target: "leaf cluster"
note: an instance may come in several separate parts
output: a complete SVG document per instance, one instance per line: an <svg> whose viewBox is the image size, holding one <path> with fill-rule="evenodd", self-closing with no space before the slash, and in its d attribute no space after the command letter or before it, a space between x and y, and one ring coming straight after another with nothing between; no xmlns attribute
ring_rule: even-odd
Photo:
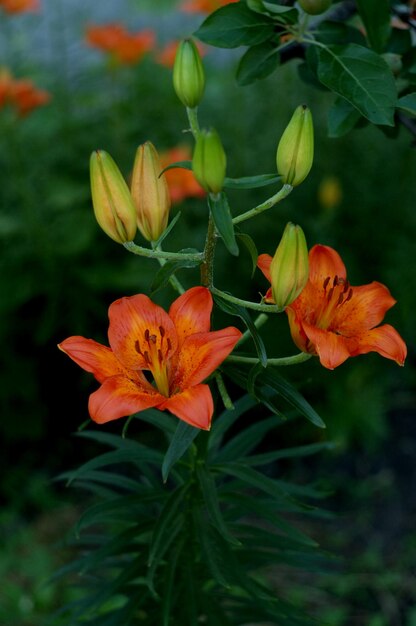
<svg viewBox="0 0 416 626"><path fill-rule="evenodd" d="M282 478L282 463L317 453L330 447L326 442L265 452L257 452L264 437L276 436L281 421L275 414L253 422L233 435L235 423L245 414L256 415L256 398L246 395L237 402L234 409L223 411L207 434L154 409L140 413L138 417L154 427L155 442L168 439L167 451L116 435L95 431L83 431L78 434L112 448L73 471L63 474L60 478L95 495L95 501L80 519L71 542L79 555L56 574L67 577L79 588L79 597L54 616L52 624L125 625L144 622L150 626L203 623L228 626L247 622L297 626L317 623L281 596L267 569L273 564L276 579L292 567L325 572L334 564L298 526L303 517L324 515L315 505L322 494L314 485L298 486Z"/></svg>
<svg viewBox="0 0 416 626"><path fill-rule="evenodd" d="M411 32L414 25L410 18L410 9L403 8L403 4L386 0L359 0L351 9L351 3L343 2L337 3L323 15L310 21L301 10L282 0L241 0L220 8L206 18L194 35L205 43L222 48L247 47L239 62L236 74L237 81L242 87L265 78L289 61L296 59L299 79L322 90L332 92L335 98L328 115L328 133L330 137L340 137L356 127L361 127L370 123L383 127L394 127L398 120L408 127L407 116L416 116L416 54Z"/></svg>

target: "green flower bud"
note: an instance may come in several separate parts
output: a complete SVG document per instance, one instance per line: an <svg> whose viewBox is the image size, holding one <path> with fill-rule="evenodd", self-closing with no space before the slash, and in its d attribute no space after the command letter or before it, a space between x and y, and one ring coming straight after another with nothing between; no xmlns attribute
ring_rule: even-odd
<svg viewBox="0 0 416 626"><path fill-rule="evenodd" d="M158 152L152 142L148 141L137 148L133 170L131 186L131 192L136 208L138 228L147 241L157 241L167 226L171 204L169 191L165 175L161 175L162 168Z"/></svg>
<svg viewBox="0 0 416 626"><path fill-rule="evenodd" d="M312 166L314 150L314 136L312 116L309 108L304 105L300 105L295 111L279 142L276 159L278 172L282 177L283 182L294 187L300 184L307 176Z"/></svg>
<svg viewBox="0 0 416 626"><path fill-rule="evenodd" d="M317 15L322 13L326 11L332 5L332 0L298 0L299 4L303 10L307 13L311 15Z"/></svg>
<svg viewBox="0 0 416 626"><path fill-rule="evenodd" d="M207 191L214 194L219 193L222 189L224 182L226 170L226 156L218 133L214 129L201 131L196 141L193 155L192 166L195 177L202 187Z"/></svg>
<svg viewBox="0 0 416 626"><path fill-rule="evenodd" d="M123 243L133 240L137 231L136 220L136 213L133 201L127 185L120 171L111 156L106 151L98 150L91 153L90 164L90 175L92 199L95 216L99 225L109 237L118 243Z"/></svg>
<svg viewBox="0 0 416 626"><path fill-rule="evenodd" d="M309 272L308 250L305 237L303 231L300 226L293 224L289 222L286 226L281 240L270 265L270 273L273 298L277 306L282 310L293 302L298 296L304 288L308 280Z"/></svg>
<svg viewBox="0 0 416 626"><path fill-rule="evenodd" d="M204 70L199 52L194 42L190 39L184 39L179 45L176 54L173 70L173 83L176 94L184 106L191 108L197 107L201 100L204 92L205 84Z"/></svg>

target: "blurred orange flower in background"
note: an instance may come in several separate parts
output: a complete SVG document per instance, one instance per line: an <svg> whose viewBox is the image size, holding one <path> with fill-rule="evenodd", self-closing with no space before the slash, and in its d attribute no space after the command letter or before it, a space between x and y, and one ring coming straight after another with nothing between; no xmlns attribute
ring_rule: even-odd
<svg viewBox="0 0 416 626"><path fill-rule="evenodd" d="M7 69L0 69L0 107L10 103L15 107L19 117L24 117L34 109L49 102L51 95L46 91L36 88L32 81L28 79L21 79L15 80Z"/></svg>
<svg viewBox="0 0 416 626"><path fill-rule="evenodd" d="M240 1L238 0L184 0L180 6L180 8L182 11L191 13L198 12L210 13L228 4Z"/></svg>
<svg viewBox="0 0 416 626"><path fill-rule="evenodd" d="M155 41L155 35L153 31L147 30L135 33L129 33L122 24L115 23L99 26L91 26L87 28L86 37L88 44L112 55L120 63L129 64L133 64L141 60L145 53L154 48Z"/></svg>
<svg viewBox="0 0 416 626"><path fill-rule="evenodd" d="M158 63L167 67L172 68L174 64L177 49L180 42L179 40L174 40L165 45L165 47L156 54L155 58ZM201 57L206 54L206 49L199 42L195 41L196 46L199 52Z"/></svg>
<svg viewBox="0 0 416 626"><path fill-rule="evenodd" d="M169 189L172 203L179 203L189 197L201 197L205 196L205 192L196 180L192 171L180 167L167 170L165 174ZM191 161L192 157L191 150L188 146L182 145L173 148L160 154L161 162L163 169L173 163L181 161Z"/></svg>
<svg viewBox="0 0 416 626"><path fill-rule="evenodd" d="M8 13L22 13L28 11L36 11L40 8L39 0L0 0L0 7Z"/></svg>

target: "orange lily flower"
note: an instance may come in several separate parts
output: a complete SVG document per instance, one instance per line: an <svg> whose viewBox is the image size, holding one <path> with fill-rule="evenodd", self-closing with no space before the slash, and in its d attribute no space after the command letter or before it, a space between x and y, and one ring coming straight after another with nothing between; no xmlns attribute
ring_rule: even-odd
<svg viewBox="0 0 416 626"><path fill-rule="evenodd" d="M152 407L169 411L192 426L206 430L210 428L213 411L213 401L209 386L201 382L213 372L230 353L241 336L241 332L232 326L218 331L210 331L210 317L213 305L211 293L204 287L195 287L188 290L173 302L168 313L143 294L122 298L109 305L109 329L108 333L110 348L80 336L70 337L57 346L85 370L93 374L102 386L89 397L89 415L96 422L101 424ZM148 381L149 372L153 378L153 385Z"/></svg>
<svg viewBox="0 0 416 626"><path fill-rule="evenodd" d="M226 5L234 2L238 2L240 0L184 0L180 6L180 9L185 12L192 13L201 12L206 13L210 13Z"/></svg>
<svg viewBox="0 0 416 626"><path fill-rule="evenodd" d="M166 171L165 175L168 185L171 198L173 204L178 203L189 197L204 197L206 193L196 180L192 171L181 168L173 168ZM166 167L172 163L182 161L190 161L192 158L191 149L187 146L176 146L160 155L162 168Z"/></svg>
<svg viewBox="0 0 416 626"><path fill-rule="evenodd" d="M155 36L153 31L147 30L136 33L129 33L122 24L116 23L99 26L91 26L87 28L86 35L86 39L89 44L113 55L116 61L120 63L131 64L138 62L144 55L148 51L154 47Z"/></svg>
<svg viewBox="0 0 416 626"><path fill-rule="evenodd" d="M23 118L34 109L48 103L51 97L47 91L37 89L30 80L23 79L21 80L16 80L11 82L9 87L8 96L9 100L16 106L18 115Z"/></svg>
<svg viewBox="0 0 416 626"><path fill-rule="evenodd" d="M39 8L39 4L38 0L0 0L0 7L4 9L8 13L14 13L12 14L22 13L28 11L37 11Z"/></svg>
<svg viewBox="0 0 416 626"><path fill-rule="evenodd" d="M309 280L302 292L294 302L285 309L288 316L291 334L295 343L302 351L318 356L322 365L330 370L342 364L348 357L374 352L403 365L407 354L406 345L395 329L390 325L377 326L383 320L385 313L396 303L386 286L378 282L373 282L367 285L352 287L347 279L345 266L338 253L332 248L322 245L316 245L309 251ZM271 256L264 254L258 257L258 266L269 281ZM270 288L265 297L265 302L273 302Z"/></svg>

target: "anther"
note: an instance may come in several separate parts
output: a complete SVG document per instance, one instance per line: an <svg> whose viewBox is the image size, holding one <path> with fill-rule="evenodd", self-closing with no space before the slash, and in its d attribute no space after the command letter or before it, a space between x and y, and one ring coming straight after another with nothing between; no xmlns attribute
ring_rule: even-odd
<svg viewBox="0 0 416 626"><path fill-rule="evenodd" d="M159 332L161 337L163 338L165 334L165 330L163 326L159 326Z"/></svg>
<svg viewBox="0 0 416 626"><path fill-rule="evenodd" d="M136 352L143 356L140 348L140 344L138 340L136 340L134 345L135 347Z"/></svg>
<svg viewBox="0 0 416 626"><path fill-rule="evenodd" d="M336 287L338 285L339 281L338 277L336 274L333 280L333 286Z"/></svg>
<svg viewBox="0 0 416 626"><path fill-rule="evenodd" d="M162 363L163 361L163 355L161 349L158 349L158 357L159 363Z"/></svg>
<svg viewBox="0 0 416 626"><path fill-rule="evenodd" d="M146 329L144 335L146 342L149 342L149 338L150 334L149 329Z"/></svg>
<svg viewBox="0 0 416 626"><path fill-rule="evenodd" d="M327 287L330 280L330 279L329 275L324 281L323 286L323 287L325 291Z"/></svg>
<svg viewBox="0 0 416 626"><path fill-rule="evenodd" d="M151 365L151 360L147 351L145 351L143 357L144 355L145 360L147 364Z"/></svg>
<svg viewBox="0 0 416 626"><path fill-rule="evenodd" d="M343 293L346 293L350 287L349 281L347 280L345 280L345 284L344 286Z"/></svg>
<svg viewBox="0 0 416 626"><path fill-rule="evenodd" d="M337 306L341 305L343 301L344 297L343 293L342 292L339 296L337 304Z"/></svg>
<svg viewBox="0 0 416 626"><path fill-rule="evenodd" d="M349 301L352 298L353 292L352 288L350 288L347 296L345 302Z"/></svg>

